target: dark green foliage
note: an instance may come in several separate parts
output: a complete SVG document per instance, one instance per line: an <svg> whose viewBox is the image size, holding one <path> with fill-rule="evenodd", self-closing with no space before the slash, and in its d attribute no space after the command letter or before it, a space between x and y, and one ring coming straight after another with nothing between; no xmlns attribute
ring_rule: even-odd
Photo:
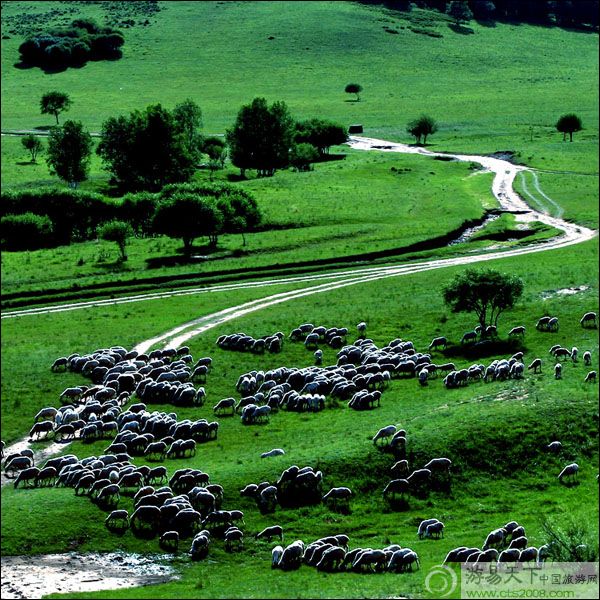
<svg viewBox="0 0 600 600"><path fill-rule="evenodd" d="M471 9L473 13L474 18L485 21L492 18L496 10L495 4L490 0L474 0L471 4Z"/></svg>
<svg viewBox="0 0 600 600"><path fill-rule="evenodd" d="M41 114L51 114L55 116L57 125L59 124L58 115L63 112L69 109L72 103L67 93L56 91L52 91L44 94L40 101L40 106Z"/></svg>
<svg viewBox="0 0 600 600"><path fill-rule="evenodd" d="M24 136L25 137L21 138L21 142L24 148L30 152L31 158L31 162L34 163L36 162L37 155L43 151L43 144L39 138L32 134Z"/></svg>
<svg viewBox="0 0 600 600"><path fill-rule="evenodd" d="M487 325L491 324L497 326L499 316L504 310L512 308L523 292L524 286L523 281L518 277L501 273L491 269L480 270L468 269L464 273L457 275L443 290L443 297L446 304L451 308L452 312L475 312L481 326L483 336Z"/></svg>
<svg viewBox="0 0 600 600"><path fill-rule="evenodd" d="M101 225L98 229L98 237L107 241L112 241L116 243L120 252L120 257L122 261L127 261L127 256L125 250L126 245L129 237L133 236L133 230L130 224L126 222L117 220L113 220Z"/></svg>
<svg viewBox="0 0 600 600"><path fill-rule="evenodd" d="M598 543L593 531L584 523L579 522L572 519L565 528L558 527L545 518L542 525L542 529L546 537L545 543L549 545L548 559L554 562L594 562L598 561Z"/></svg>
<svg viewBox="0 0 600 600"><path fill-rule="evenodd" d="M66 121L62 127L56 127L51 130L48 141L48 147L46 160L51 174L55 174L74 188L82 181L87 179L89 170L91 154L93 143L89 132L83 130L82 122Z"/></svg>
<svg viewBox="0 0 600 600"><path fill-rule="evenodd" d="M46 70L63 70L69 67L80 67L89 60L113 60L121 58L122 54L121 48L125 41L122 32L109 27L102 27L90 19L77 19L71 23L71 27L66 29L57 29L36 34L26 39L19 47L19 51L22 64L29 66L36 66Z"/></svg>
<svg viewBox="0 0 600 600"><path fill-rule="evenodd" d="M407 124L406 131L415 137L417 143L421 143L421 137L423 137L423 143L426 144L428 135L431 135L437 131L438 127L436 121L432 118L426 115L422 115L421 117L412 121Z"/></svg>
<svg viewBox="0 0 600 600"><path fill-rule="evenodd" d="M347 141L348 133L347 129L342 125L328 120L314 118L309 120L296 123L295 141L298 143L307 143L317 148L321 155L329 153L329 148L334 145L344 144Z"/></svg>
<svg viewBox="0 0 600 600"><path fill-rule="evenodd" d="M190 196L201 198L207 198L214 202L220 214L220 224L211 234L198 234L201 235L209 235L212 244L216 245L219 233L239 233L244 234L255 230L262 221L262 216L259 210L254 196L248 192L228 184L210 185L195 183L173 184L165 186L159 196L167 201L181 195Z"/></svg>
<svg viewBox="0 0 600 600"><path fill-rule="evenodd" d="M159 195L147 192L139 192L134 194L132 193L125 195L122 200L120 211L121 218L126 222L130 223L137 235L142 236L149 236L152 232L152 221L159 199Z"/></svg>
<svg viewBox="0 0 600 600"><path fill-rule="evenodd" d="M298 171L307 171L311 169L311 163L315 162L319 157L319 151L311 143L299 143L292 148L290 160L292 166Z"/></svg>
<svg viewBox="0 0 600 600"><path fill-rule="evenodd" d="M359 95L363 88L360 84L356 83L350 83L348 84L347 84L344 91L349 94L355 94L356 96L356 100L360 102L360 95Z"/></svg>
<svg viewBox="0 0 600 600"><path fill-rule="evenodd" d="M188 113L184 119L181 109L178 116L158 104L149 106L143 111L134 110L129 116L111 117L103 123L100 142L96 152L102 157L105 167L113 176L113 182L126 191L138 191L142 190L157 191L169 183L188 181L193 176L196 150L190 148L196 144L196 133L193 129L193 122L198 123L198 117L194 118Z"/></svg>
<svg viewBox="0 0 600 600"><path fill-rule="evenodd" d="M169 199L161 203L157 208L153 222L155 231L174 238L182 238L185 254L189 256L194 239L201 236L208 236L213 245L223 223L223 217L214 199L210 197L181 192L177 192Z"/></svg>
<svg viewBox="0 0 600 600"><path fill-rule="evenodd" d="M452 17L455 21L458 26L462 23L467 22L473 17L473 13L470 9L467 1L460 1L456 0L449 3L447 10L448 15Z"/></svg>
<svg viewBox="0 0 600 600"><path fill-rule="evenodd" d="M232 163L241 170L243 177L246 169L256 169L259 176L272 176L277 169L286 168L289 164L289 150L293 144L294 122L284 101L276 101L269 107L265 98L256 98L248 105L242 106L238 113L236 121L231 129L227 130L226 137Z"/></svg>
<svg viewBox="0 0 600 600"><path fill-rule="evenodd" d="M199 160L202 150L203 141L199 130L202 128L202 112L200 107L192 100L188 98L184 101L176 105L172 112L173 117L176 127L180 131L187 148L187 153L195 162Z"/></svg>
<svg viewBox="0 0 600 600"><path fill-rule="evenodd" d="M0 207L3 215L20 215L24 213L31 213L48 217L52 223L53 233L52 237L54 245L68 244L72 241L81 241L93 238L98 224L117 217L119 208L117 203L102 196L88 192L82 192L60 188L50 188L19 192L2 192Z"/></svg>
<svg viewBox="0 0 600 600"><path fill-rule="evenodd" d="M31 250L46 247L52 243L53 235L53 229L51 220L47 216L34 214L30 212L16 215L12 214L1 217L1 227L2 247L7 250Z"/></svg>
<svg viewBox="0 0 600 600"><path fill-rule="evenodd" d="M202 150L207 155L212 159L219 159L224 153L226 149L226 144L223 138L216 137L212 136L207 138L203 141Z"/></svg>
<svg viewBox="0 0 600 600"><path fill-rule="evenodd" d="M576 114L570 113L561 116L558 120L556 124L556 128L559 132L563 133L563 142L566 138L566 134L569 133L571 143L573 139L573 133L579 131L583 128L581 119Z"/></svg>

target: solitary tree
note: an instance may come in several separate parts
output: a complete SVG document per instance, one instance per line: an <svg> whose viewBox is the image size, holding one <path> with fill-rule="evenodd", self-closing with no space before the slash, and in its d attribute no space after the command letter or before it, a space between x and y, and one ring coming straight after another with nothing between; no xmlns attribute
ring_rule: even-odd
<svg viewBox="0 0 600 600"><path fill-rule="evenodd" d="M62 112L66 111L71 107L72 102L68 94L57 91L52 91L44 94L40 101L40 106L41 114L52 114L55 116L57 125L59 124L58 115Z"/></svg>
<svg viewBox="0 0 600 600"><path fill-rule="evenodd" d="M133 235L133 230L130 224L126 222L117 220L114 220L101 225L98 230L98 236L103 240L115 242L119 248L121 261L126 261L127 257L125 249L129 238Z"/></svg>
<svg viewBox="0 0 600 600"><path fill-rule="evenodd" d="M86 180L89 172L90 159L93 143L89 132L83 130L82 122L66 121L62 127L56 127L50 132L46 160L51 174L55 174L74 189L82 181Z"/></svg>
<svg viewBox="0 0 600 600"><path fill-rule="evenodd" d="M360 101L360 97L359 95L360 93L363 89L361 85L357 83L348 83L345 88L345 92L349 94L355 94L356 96L356 101Z"/></svg>
<svg viewBox="0 0 600 600"><path fill-rule="evenodd" d="M423 115L418 118L408 123L406 129L408 133L415 137L417 143L421 143L421 137L423 137L423 143L426 144L428 135L431 135L438 131L438 127L436 121L432 118L426 115Z"/></svg>
<svg viewBox="0 0 600 600"><path fill-rule="evenodd" d="M523 291L523 281L518 277L511 275L507 275L491 269L483 270L467 269L464 273L457 275L443 290L443 297L446 304L451 308L452 312L476 312L481 328L483 336L487 325L497 325L499 315L505 310L513 307Z"/></svg>
<svg viewBox="0 0 600 600"><path fill-rule="evenodd" d="M570 113L561 116L558 120L556 124L556 128L559 132L563 133L563 141L565 141L567 132L569 134L571 143L573 138L573 133L582 130L582 122L580 118L576 114Z"/></svg>
<svg viewBox="0 0 600 600"><path fill-rule="evenodd" d="M43 152L43 144L39 138L34 135L30 134L25 136L21 138L21 142L24 148L30 152L31 158L31 163L36 163L36 158L39 153Z"/></svg>
<svg viewBox="0 0 600 600"><path fill-rule="evenodd" d="M223 217L216 204L215 199L182 192L178 192L170 199L163 202L158 206L153 219L153 226L155 231L173 238L181 238L183 242L185 255L190 256L193 240L200 236L208 236L213 245L223 223Z"/></svg>
<svg viewBox="0 0 600 600"><path fill-rule="evenodd" d="M192 100L188 98L184 101L176 105L172 112L175 124L181 133L189 154L195 161L199 160L202 148L202 136L199 130L202 128L202 112L200 107Z"/></svg>
<svg viewBox="0 0 600 600"><path fill-rule="evenodd" d="M447 14L455 19L456 25L460 25L461 23L466 22L473 18L473 14L470 9L467 1L459 1L455 0L450 2L447 10Z"/></svg>

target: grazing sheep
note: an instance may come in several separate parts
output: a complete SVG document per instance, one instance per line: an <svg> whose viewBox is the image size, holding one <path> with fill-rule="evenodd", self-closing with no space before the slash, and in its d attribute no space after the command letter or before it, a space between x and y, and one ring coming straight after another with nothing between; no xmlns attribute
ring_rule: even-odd
<svg viewBox="0 0 600 600"><path fill-rule="evenodd" d="M428 469L433 472L434 471L441 471L445 470L445 471L449 472L453 462L449 459L444 457L439 457L441 458L437 458L431 459L425 466L424 464L424 469Z"/></svg>
<svg viewBox="0 0 600 600"><path fill-rule="evenodd" d="M507 533L506 528L499 528L489 533L486 539L483 548L483 552L495 545L502 544L504 543Z"/></svg>
<svg viewBox="0 0 600 600"><path fill-rule="evenodd" d="M433 524L439 522L439 520L435 518L430 518L432 519L427 519L422 521L418 527L418 531L417 532L419 539L422 539L426 532L426 530L428 526Z"/></svg>
<svg viewBox="0 0 600 600"><path fill-rule="evenodd" d="M497 562L499 556L498 550L491 548L480 552L475 561L476 563L489 562Z"/></svg>
<svg viewBox="0 0 600 600"><path fill-rule="evenodd" d="M285 451L283 449L279 448L275 448L267 452L265 452L261 454L261 458L265 458L268 457L285 455Z"/></svg>
<svg viewBox="0 0 600 600"><path fill-rule="evenodd" d="M536 563L538 562L538 549L535 547L528 547L522 550L521 550L518 561L519 562L523 563L532 561Z"/></svg>
<svg viewBox="0 0 600 600"><path fill-rule="evenodd" d="M300 540L296 540L284 549L277 566L284 570L298 569L301 565L302 557L304 553L304 542Z"/></svg>
<svg viewBox="0 0 600 600"><path fill-rule="evenodd" d="M317 570L332 571L338 569L342 563L346 555L346 551L340 546L335 546L335 545L328 548L322 555L320 560L316 565Z"/></svg>
<svg viewBox="0 0 600 600"><path fill-rule="evenodd" d="M273 526L267 527L260 532L255 535L255 539L266 539L270 541L272 537L279 537L280 540L283 541L283 528L277 524Z"/></svg>
<svg viewBox="0 0 600 600"><path fill-rule="evenodd" d="M195 561L203 559L207 556L210 544L210 532L206 530L202 530L193 538L191 547L189 553L190 551L191 560Z"/></svg>
<svg viewBox="0 0 600 600"><path fill-rule="evenodd" d="M284 550L282 546L280 545L276 545L272 550L271 566L272 568L276 568L278 567L282 557Z"/></svg>
<svg viewBox="0 0 600 600"><path fill-rule="evenodd" d="M423 468L425 469L419 469L412 472L407 478L407 479L411 485L418 485L423 484L429 481L431 477L431 470Z"/></svg>
<svg viewBox="0 0 600 600"><path fill-rule="evenodd" d="M322 364L323 356L323 352L321 349L317 349L314 353L315 363L317 366Z"/></svg>
<svg viewBox="0 0 600 600"><path fill-rule="evenodd" d="M457 560L459 553L465 551L463 550L467 550L467 547L463 546L461 546L449 551L446 556L442 564L452 563L457 562Z"/></svg>
<svg viewBox="0 0 600 600"><path fill-rule="evenodd" d="M14 488L16 489L19 483L23 482L27 482L32 483L35 488L35 482L38 477L40 473L40 469L36 467L29 467L19 472L14 482Z"/></svg>
<svg viewBox="0 0 600 600"><path fill-rule="evenodd" d="M396 494L404 495L406 493L410 491L410 485L407 479L394 479L389 482L386 486L383 491L383 497L386 498L390 495L394 498Z"/></svg>
<svg viewBox="0 0 600 600"><path fill-rule="evenodd" d="M516 326L509 331L508 335L511 336L518 336L516 335L524 336L525 334L525 326Z"/></svg>
<svg viewBox="0 0 600 600"><path fill-rule="evenodd" d="M585 351L583 355L584 365L587 366L591 366L592 359L591 352L587 351Z"/></svg>
<svg viewBox="0 0 600 600"><path fill-rule="evenodd" d="M347 504L352 496L352 492L349 488L345 487L332 487L322 498L323 502L331 504L336 508L338 501L342 502L343 504Z"/></svg>
<svg viewBox="0 0 600 600"><path fill-rule="evenodd" d="M536 329L541 330L545 330L547 329L550 318L549 316L545 316L540 318L536 324Z"/></svg>
<svg viewBox="0 0 600 600"><path fill-rule="evenodd" d="M377 441L381 439L386 439L393 436L396 432L397 429L395 425L388 425L388 426L381 428L375 435L372 439L373 443L377 446Z"/></svg>
<svg viewBox="0 0 600 600"><path fill-rule="evenodd" d="M469 331L465 333L464 333L460 341L461 344L464 344L468 342L472 342L477 340L477 333L474 331Z"/></svg>
<svg viewBox="0 0 600 600"><path fill-rule="evenodd" d="M426 386L429 373L428 369L423 368L418 374L418 380L420 385L422 386Z"/></svg>
<svg viewBox="0 0 600 600"><path fill-rule="evenodd" d="M241 550L243 546L243 532L239 528L235 527L230 527L225 531L224 538L224 542L225 550L229 552L233 551L234 549Z"/></svg>
<svg viewBox="0 0 600 600"><path fill-rule="evenodd" d="M57 408L51 407L45 407L40 410L36 415L33 422L37 422L41 419L47 419L54 420L58 412Z"/></svg>
<svg viewBox="0 0 600 600"><path fill-rule="evenodd" d="M549 331L553 331L558 332L559 328L559 321L557 317L553 317L549 319L547 326L547 330Z"/></svg>
<svg viewBox="0 0 600 600"><path fill-rule="evenodd" d="M114 531L123 531L129 528L129 515L127 510L121 509L117 509L119 510L114 510L106 517L105 521L105 525L109 530Z"/></svg>
<svg viewBox="0 0 600 600"><path fill-rule="evenodd" d="M526 548L528 543L528 540L526 536L520 536L515 538L513 535L513 538L510 543L508 549L517 549L522 550Z"/></svg>
<svg viewBox="0 0 600 600"><path fill-rule="evenodd" d="M445 526L442 522L438 521L437 522L429 524L426 528L424 537L428 538L429 537L435 537L436 539L443 538L443 531Z"/></svg>
<svg viewBox="0 0 600 600"><path fill-rule="evenodd" d="M571 352L571 358L574 363L577 362L578 356L579 351L577 347L572 347Z"/></svg>
<svg viewBox="0 0 600 600"><path fill-rule="evenodd" d="M498 564L503 563L518 562L520 555L520 550L517 548L513 548L511 549L503 550L498 557Z"/></svg>
<svg viewBox="0 0 600 600"><path fill-rule="evenodd" d="M594 312L588 312L583 315L583 316L580 321L580 323L582 327L586 327L586 326L591 323L595 328L597 325L597 314Z"/></svg>
<svg viewBox="0 0 600 600"><path fill-rule="evenodd" d="M486 337L496 337L497 335L497 327L494 325L490 325L486 327L485 332Z"/></svg>
<svg viewBox="0 0 600 600"><path fill-rule="evenodd" d="M570 477L573 482L573 480L577 479L577 474L579 470L579 467L577 463L571 463L563 468L558 476L559 482L563 483L563 478Z"/></svg>
<svg viewBox="0 0 600 600"><path fill-rule="evenodd" d="M595 383L597 379L597 372L595 371L590 371L586 376L584 380L584 383L590 383L594 382Z"/></svg>
<svg viewBox="0 0 600 600"><path fill-rule="evenodd" d="M443 347L443 349L446 349L447 345L447 338L443 336L439 337L434 338L428 347L428 350L437 349L435 348Z"/></svg>
<svg viewBox="0 0 600 600"><path fill-rule="evenodd" d="M556 363L554 367L554 371L555 379L558 380L562 379L562 364L560 363Z"/></svg>
<svg viewBox="0 0 600 600"><path fill-rule="evenodd" d="M175 553L178 551L180 537L179 532L174 530L164 532L159 539L159 545L163 550Z"/></svg>
<svg viewBox="0 0 600 600"><path fill-rule="evenodd" d="M391 468L392 473L397 474L407 474L409 471L409 466L408 461L404 459L405 460L400 460L395 463Z"/></svg>
<svg viewBox="0 0 600 600"><path fill-rule="evenodd" d="M571 357L571 353L567 348L559 347L554 352L554 357L558 359L562 358Z"/></svg>
<svg viewBox="0 0 600 600"><path fill-rule="evenodd" d="M357 331L358 335L359 338L364 339L366 334L367 325L366 322L362 321L362 322L358 323L356 327L357 327Z"/></svg>
<svg viewBox="0 0 600 600"><path fill-rule="evenodd" d="M557 453L562 449L562 443L559 441L554 441L552 442L546 446L546 449L552 452Z"/></svg>
<svg viewBox="0 0 600 600"><path fill-rule="evenodd" d="M30 440L31 439L37 434L38 441L42 434L44 434L47 436L54 430L54 423L51 421L43 421L41 422L36 422L32 427L29 433Z"/></svg>
<svg viewBox="0 0 600 600"><path fill-rule="evenodd" d="M537 358L532 361L532 363L528 366L528 370L533 370L534 373L541 373L542 371L542 362L540 358Z"/></svg>

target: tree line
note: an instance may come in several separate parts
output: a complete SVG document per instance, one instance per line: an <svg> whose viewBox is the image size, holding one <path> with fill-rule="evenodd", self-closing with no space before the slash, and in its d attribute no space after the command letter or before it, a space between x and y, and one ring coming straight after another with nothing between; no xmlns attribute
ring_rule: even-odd
<svg viewBox="0 0 600 600"><path fill-rule="evenodd" d="M122 259L126 259L124 248L127 239L132 236L145 237L161 234L182 240L185 254L190 255L195 238L206 236L211 247L216 245L221 234L241 234L245 245L245 233L255 231L262 221L262 216L253 194L229 184L210 184L186 183L166 185L159 193L142 192L126 194L122 199L111 199L95 193L64 189L51 189L16 192L2 192L0 200L2 247L8 250L29 250L89 240L98 237L117 242L121 250Z"/></svg>

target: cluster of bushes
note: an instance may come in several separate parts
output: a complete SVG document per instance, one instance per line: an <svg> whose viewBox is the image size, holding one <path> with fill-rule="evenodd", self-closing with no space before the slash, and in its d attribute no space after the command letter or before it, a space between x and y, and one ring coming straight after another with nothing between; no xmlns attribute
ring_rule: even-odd
<svg viewBox="0 0 600 600"><path fill-rule="evenodd" d="M127 224L122 229L143 237L160 234L182 239L186 253L190 251L194 238L207 235L211 244L216 246L220 233L245 233L255 230L262 220L255 198L247 192L228 184L212 185L187 183L166 185L159 193L142 192L125 196L120 200L110 199L98 194L62 189L50 189L20 192L1 192L1 247L8 250L29 250L94 239L105 229L107 224L117 222Z"/></svg>
<svg viewBox="0 0 600 600"><path fill-rule="evenodd" d="M36 34L26 39L19 47L21 61L24 65L35 66L45 69L63 69L69 67L79 67L91 60L113 60L121 58L122 54L121 47L125 41L122 33L110 27L101 27L94 21L90 19L77 19L72 22L70 28L62 29L56 29Z"/></svg>

